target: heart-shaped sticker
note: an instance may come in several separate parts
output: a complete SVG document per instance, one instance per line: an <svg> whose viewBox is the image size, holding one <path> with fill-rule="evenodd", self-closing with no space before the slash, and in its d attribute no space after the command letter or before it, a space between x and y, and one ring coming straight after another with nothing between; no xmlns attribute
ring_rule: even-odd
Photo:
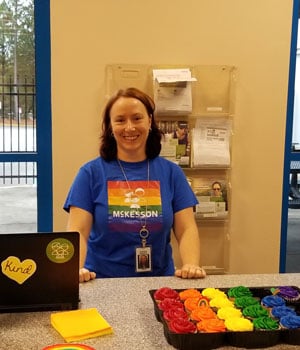
<svg viewBox="0 0 300 350"><path fill-rule="evenodd" d="M19 258L14 256L10 256L5 259L5 260L1 262L2 273L8 277L9 278L15 281L20 284L22 284L35 273L37 267L35 261L31 259L26 259L21 262Z"/></svg>

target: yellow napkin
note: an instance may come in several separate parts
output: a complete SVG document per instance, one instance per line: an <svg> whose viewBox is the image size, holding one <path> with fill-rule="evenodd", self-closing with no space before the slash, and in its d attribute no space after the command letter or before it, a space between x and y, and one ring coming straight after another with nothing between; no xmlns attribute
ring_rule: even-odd
<svg viewBox="0 0 300 350"><path fill-rule="evenodd" d="M110 334L113 332L112 328L106 320L101 315L96 308L89 308L91 309L76 310L60 312L51 314L50 318L51 320L51 325L59 332L66 342L78 341L103 335Z"/></svg>

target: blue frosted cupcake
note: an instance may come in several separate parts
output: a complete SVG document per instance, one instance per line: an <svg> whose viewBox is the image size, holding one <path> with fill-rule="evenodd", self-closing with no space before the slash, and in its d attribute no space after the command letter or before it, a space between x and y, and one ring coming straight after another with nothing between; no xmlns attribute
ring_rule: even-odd
<svg viewBox="0 0 300 350"><path fill-rule="evenodd" d="M263 297L261 300L261 304L262 306L270 311L271 311L272 308L280 306L284 306L286 305L286 301L282 298L276 295L270 295Z"/></svg>
<svg viewBox="0 0 300 350"><path fill-rule="evenodd" d="M289 316L284 316L280 318L280 325L282 329L296 329L300 328L300 316L294 315L287 315Z"/></svg>
<svg viewBox="0 0 300 350"><path fill-rule="evenodd" d="M297 315L296 311L293 308L285 306L275 306L277 307L273 307L270 311L270 316L276 319L280 319L282 317L290 315Z"/></svg>

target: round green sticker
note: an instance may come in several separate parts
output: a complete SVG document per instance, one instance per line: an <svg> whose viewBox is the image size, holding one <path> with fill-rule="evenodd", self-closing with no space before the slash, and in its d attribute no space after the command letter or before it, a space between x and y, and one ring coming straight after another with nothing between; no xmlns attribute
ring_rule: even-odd
<svg viewBox="0 0 300 350"><path fill-rule="evenodd" d="M72 243L72 242L67 239L63 238L58 238L53 240L47 245L46 252L47 257L53 262L58 263L64 263L68 261L73 257L74 253L74 247Z"/></svg>

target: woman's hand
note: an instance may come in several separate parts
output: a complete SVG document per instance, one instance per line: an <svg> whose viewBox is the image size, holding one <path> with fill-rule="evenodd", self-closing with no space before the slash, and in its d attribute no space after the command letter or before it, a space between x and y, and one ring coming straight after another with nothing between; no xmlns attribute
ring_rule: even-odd
<svg viewBox="0 0 300 350"><path fill-rule="evenodd" d="M190 264L184 264L181 269L176 269L175 274L175 276L185 279L191 279L204 278L206 275L206 273L204 269L199 266Z"/></svg>
<svg viewBox="0 0 300 350"><path fill-rule="evenodd" d="M85 268L81 268L79 271L79 281L80 283L87 282L96 278L96 274L95 272L91 272L87 269Z"/></svg>

